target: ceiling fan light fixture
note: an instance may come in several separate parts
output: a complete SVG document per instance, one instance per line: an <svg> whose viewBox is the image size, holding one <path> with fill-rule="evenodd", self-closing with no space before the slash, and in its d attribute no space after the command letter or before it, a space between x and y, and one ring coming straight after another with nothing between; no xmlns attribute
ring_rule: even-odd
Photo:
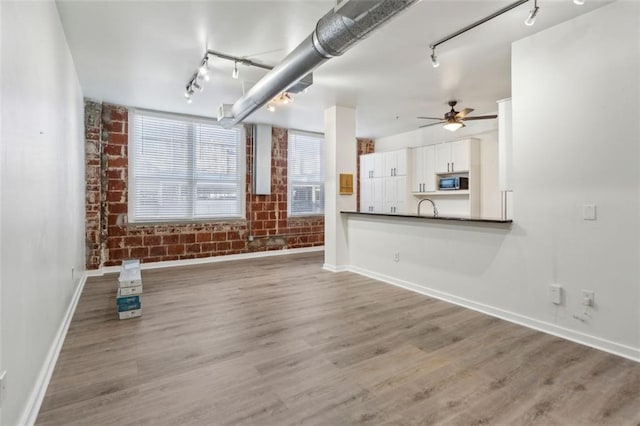
<svg viewBox="0 0 640 426"><path fill-rule="evenodd" d="M455 121L450 121L443 125L443 128L452 132L466 126L462 123L454 120Z"/></svg>
<svg viewBox="0 0 640 426"><path fill-rule="evenodd" d="M577 5L584 5L585 1L586 0L573 0L573 3Z"/></svg>

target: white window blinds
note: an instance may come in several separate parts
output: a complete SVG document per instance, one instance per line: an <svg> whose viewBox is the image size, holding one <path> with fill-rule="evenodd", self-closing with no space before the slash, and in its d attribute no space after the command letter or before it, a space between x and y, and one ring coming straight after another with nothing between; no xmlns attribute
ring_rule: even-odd
<svg viewBox="0 0 640 426"><path fill-rule="evenodd" d="M323 135L293 131L288 131L288 215L293 216L316 215L324 214L324 140Z"/></svg>
<svg viewBox="0 0 640 426"><path fill-rule="evenodd" d="M223 129L215 122L136 110L130 113L129 154L129 222L148 222L174 220L190 220L243 217L244 195L244 141L242 128Z"/></svg>

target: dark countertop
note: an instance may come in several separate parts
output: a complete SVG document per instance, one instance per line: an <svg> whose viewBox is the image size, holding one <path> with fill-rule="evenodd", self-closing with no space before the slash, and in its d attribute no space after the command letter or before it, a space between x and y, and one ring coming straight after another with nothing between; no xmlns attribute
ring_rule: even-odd
<svg viewBox="0 0 640 426"><path fill-rule="evenodd" d="M342 211L339 213L346 214L361 215L368 216L391 217L410 218L433 221L434 220L439 220L453 222L462 222L485 223L512 224L512 220L491 219L481 218L471 218L455 217L439 216L435 217L431 216L420 216L413 214L398 214L376 213L365 212L349 211Z"/></svg>

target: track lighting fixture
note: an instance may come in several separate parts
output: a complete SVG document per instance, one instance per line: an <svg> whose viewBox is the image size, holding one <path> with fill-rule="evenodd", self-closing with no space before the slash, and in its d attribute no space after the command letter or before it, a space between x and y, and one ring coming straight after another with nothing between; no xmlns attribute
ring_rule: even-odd
<svg viewBox="0 0 640 426"><path fill-rule="evenodd" d="M573 0L573 3L577 5L584 5L585 1L586 0Z"/></svg>
<svg viewBox="0 0 640 426"><path fill-rule="evenodd" d="M191 77L187 84L185 93L184 95L188 103L191 103L191 97L196 89L202 93L204 86L203 81L208 82L210 79L209 58L214 57L234 62L234 67L232 73L232 79L239 79L239 73L238 64L256 67L268 70L273 70L272 66L259 63L245 58L237 57L211 50L207 50L199 66ZM266 108L273 113L276 104L286 104L294 101L291 93L299 93L303 91L306 93L306 88L313 83L313 75L310 73L287 90L289 92L284 92L276 97Z"/></svg>
<svg viewBox="0 0 640 426"><path fill-rule="evenodd" d="M433 47L432 50L432 54L430 55L432 67L435 68L439 67L440 64L435 53L435 47Z"/></svg>
<svg viewBox="0 0 640 426"><path fill-rule="evenodd" d="M431 49L431 65L436 69L440 64L436 55L436 47L467 32L468 31L493 19L511 10L528 2L530 0L516 0L516 1L494 12L490 15L476 21L452 33L429 45ZM538 6L536 1L536 14Z"/></svg>
<svg viewBox="0 0 640 426"><path fill-rule="evenodd" d="M539 8L537 5L537 0L534 0L534 6L530 11L528 16L526 20L524 21L525 25L530 26L534 25L537 14L538 14Z"/></svg>

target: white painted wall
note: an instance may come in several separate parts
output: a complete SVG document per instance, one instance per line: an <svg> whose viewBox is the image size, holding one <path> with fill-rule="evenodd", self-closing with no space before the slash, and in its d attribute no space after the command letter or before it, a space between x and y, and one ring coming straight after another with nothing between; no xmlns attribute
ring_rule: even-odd
<svg viewBox="0 0 640 426"><path fill-rule="evenodd" d="M513 141L515 222L512 226L456 224L407 219L391 219L351 216L348 223L350 253L352 269L575 340L640 360L640 129L637 118L640 114L640 3L619 1L515 43L512 52ZM596 292L596 305L584 322L572 318L582 314L581 288ZM549 302L548 285L556 282L565 288L564 304L558 307ZM583 203L597 203L598 221L582 220ZM394 262L394 252L400 252L400 262Z"/></svg>
<svg viewBox="0 0 640 426"><path fill-rule="evenodd" d="M52 345L83 272L84 254L84 186L83 99L74 66L59 19L55 3L51 1L34 2L2 2L1 31L2 44L1 49L2 64L1 87L2 101L1 158L1 277L2 369L8 370L8 397L2 404L2 424L9 426L20 424L25 420L25 411L31 402Z"/></svg>
<svg viewBox="0 0 640 426"><path fill-rule="evenodd" d="M471 138L479 139L480 143L481 168L480 173L481 190L480 211L481 217L490 218L499 218L501 214L500 208L501 204L498 183L498 125L497 120L484 120L475 122L469 122L466 127L453 132L444 129L440 125L421 128L412 131L377 139L375 143L375 152L384 152L400 149L431 145L439 143ZM437 197L435 200L441 215L460 215L460 209L468 211L468 200L462 203L460 197L450 197ZM409 212L417 212L417 204L420 198L407 194Z"/></svg>
<svg viewBox="0 0 640 426"><path fill-rule="evenodd" d="M342 211L355 211L357 207L356 197L357 191L356 167L357 151L355 129L356 131L356 115L354 109L340 106L333 106L326 109L324 113L325 167L325 252L324 267L329 270L336 271L340 270L349 264L349 252L347 242L346 218L338 212ZM339 195L339 177L341 173L354 175L354 193L350 195Z"/></svg>

